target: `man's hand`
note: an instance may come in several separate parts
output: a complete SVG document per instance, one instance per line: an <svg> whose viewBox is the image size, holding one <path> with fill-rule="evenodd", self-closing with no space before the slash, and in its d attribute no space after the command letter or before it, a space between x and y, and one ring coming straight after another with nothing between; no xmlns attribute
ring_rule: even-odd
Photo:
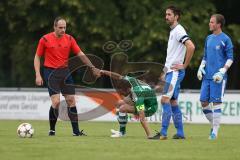
<svg viewBox="0 0 240 160"><path fill-rule="evenodd" d="M219 71L220 72L218 72L213 75L213 81L217 83L221 83L226 72L226 69L224 68L220 68Z"/></svg>
<svg viewBox="0 0 240 160"><path fill-rule="evenodd" d="M163 69L163 70L158 79L161 81L165 81L165 77L167 73L168 69L165 65Z"/></svg>
<svg viewBox="0 0 240 160"><path fill-rule="evenodd" d="M42 75L36 75L36 79L35 82L37 86L42 86L43 84L43 80L41 76Z"/></svg>
<svg viewBox="0 0 240 160"><path fill-rule="evenodd" d="M96 76L98 79L101 75L100 70L99 69L95 67L91 67L91 69L95 77Z"/></svg>
<svg viewBox="0 0 240 160"><path fill-rule="evenodd" d="M103 75L108 76L111 78L118 80L123 79L123 76L117 73L105 70L100 70L100 75L103 76Z"/></svg>
<svg viewBox="0 0 240 160"><path fill-rule="evenodd" d="M104 72L104 70L100 70L100 74L101 76L105 75Z"/></svg>
<svg viewBox="0 0 240 160"><path fill-rule="evenodd" d="M199 67L197 74L198 79L201 81L203 77L203 75L207 74L206 73L204 69L205 68L205 64L201 63L201 65Z"/></svg>
<svg viewBox="0 0 240 160"><path fill-rule="evenodd" d="M185 67L183 64L182 64L176 64L172 66L171 69L175 71L181 70L186 68Z"/></svg>

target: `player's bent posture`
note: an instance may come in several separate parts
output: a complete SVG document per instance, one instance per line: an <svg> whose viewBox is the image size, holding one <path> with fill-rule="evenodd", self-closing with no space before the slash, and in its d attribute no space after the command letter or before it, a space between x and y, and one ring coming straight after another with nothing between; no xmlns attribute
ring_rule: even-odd
<svg viewBox="0 0 240 160"><path fill-rule="evenodd" d="M188 65L189 64L195 49L195 47L193 43L190 39L185 30L178 22L180 18L181 12L179 9L174 6L169 6L166 10L166 14L165 18L171 29L168 42L167 53L166 61L162 78L166 83L164 87L164 92L161 99L161 103L163 108L162 117L162 126L160 132L154 136L149 139L158 139L163 140L167 139L167 132L169 125L171 117L173 118L174 125L178 132L173 136L173 139L185 139L184 131L183 129L182 114L180 109L178 105L178 97L180 90L180 85L185 75L185 70ZM185 57L185 62L184 60Z"/></svg>
<svg viewBox="0 0 240 160"><path fill-rule="evenodd" d="M79 130L77 110L75 102L75 89L73 86L73 81L72 77L69 72L68 65L68 61L69 55L71 51L81 59L83 63L90 67L94 75L100 76L100 70L94 67L90 61L81 50L77 44L75 40L71 35L65 34L66 28L66 22L63 18L57 17L54 22L54 32L44 35L39 41L36 53L34 60L34 65L36 76L36 85L40 86L43 85L43 79L45 80L51 100L51 106L49 112L49 121L50 125L49 136L55 136L55 126L57 121L58 115L58 110L60 103L60 93L62 93L65 98L66 102L68 106L68 115L71 121L73 133L74 136L81 136L86 134ZM43 55L45 57L43 74L43 78L42 77L40 71L40 59Z"/></svg>
<svg viewBox="0 0 240 160"><path fill-rule="evenodd" d="M120 127L119 131L111 130L112 134L111 137L121 137L125 135L126 133L126 125L128 120L128 116L127 113L131 113L139 116L140 122L146 133L147 137L151 137L151 133L148 124L146 117L152 116L157 110L158 106L156 95L154 90L147 84L135 78L127 76L122 76L119 74L113 72L102 70L100 71L101 75L105 75L109 76L113 79L117 81L115 86L117 90L118 93L124 97L123 100L121 100L116 104L117 110L118 121L120 125Z"/></svg>
<svg viewBox="0 0 240 160"><path fill-rule="evenodd" d="M200 97L203 112L209 121L211 125L211 130L210 134L209 139L213 140L217 138L218 130L220 126L221 112L221 106L227 79L227 75L226 73L229 68L233 62L233 46L230 38L226 34L222 32L222 28L225 22L224 16L220 14L215 14L211 16L209 24L209 28L212 34L207 37L205 41L204 55L197 74L198 79L202 81Z"/></svg>

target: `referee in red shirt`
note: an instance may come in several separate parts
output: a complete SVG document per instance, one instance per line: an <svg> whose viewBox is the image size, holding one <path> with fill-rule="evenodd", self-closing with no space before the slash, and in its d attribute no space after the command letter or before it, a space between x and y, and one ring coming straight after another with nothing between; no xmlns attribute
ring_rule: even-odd
<svg viewBox="0 0 240 160"><path fill-rule="evenodd" d="M50 125L49 136L55 136L55 126L57 121L58 115L58 110L60 103L60 93L62 93L65 98L66 102L68 106L68 115L71 121L73 132L73 136L81 136L86 134L79 130L78 122L78 118L75 100L75 89L72 84L73 84L73 80L71 75L69 76L68 62L69 56L71 51L80 58L83 63L89 67L90 67L93 73L96 77L100 77L100 70L95 67L85 55L77 44L75 40L72 36L65 33L66 29L66 22L64 18L59 17L54 20L54 32L49 33L43 36L39 41L36 53L34 60L34 65L36 76L36 85L39 86L43 85L43 79L46 82L51 100L52 104L49 111L49 121ZM43 55L44 57L44 62L43 78L42 78L40 71L40 60Z"/></svg>

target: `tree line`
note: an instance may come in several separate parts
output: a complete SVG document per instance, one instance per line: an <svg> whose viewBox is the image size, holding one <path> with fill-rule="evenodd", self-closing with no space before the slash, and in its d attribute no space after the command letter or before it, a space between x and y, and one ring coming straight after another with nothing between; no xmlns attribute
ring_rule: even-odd
<svg viewBox="0 0 240 160"><path fill-rule="evenodd" d="M124 52L128 57L128 61L133 62L151 62L164 63L165 61L168 37L169 33L169 28L165 21L165 8L172 3L182 9L183 13L180 23L184 26L196 46L196 51L189 67L182 87L185 88L195 89L200 87L200 83L196 77L196 73L203 54L204 41L209 32L208 25L211 14L219 12L231 17L227 11L231 10L235 6L231 2L225 1L226 6L231 6L225 8L216 0L207 0L203 1L197 0L172 1L164 0L87 0L24 0L20 1L16 0L1 0L0 5L0 28L1 32L0 39L0 87L35 87L35 75L33 67L33 59L39 39L45 34L53 30L53 21L58 15L67 19L67 32L75 37L82 50L87 54L93 54L101 58L104 62L104 68L109 70L111 58L111 53L106 53L103 47L106 42L112 41L118 44L123 40L130 40L133 46L128 50L118 50L115 52ZM235 62L229 72L228 88L233 89L240 89L239 79L240 69L240 63L236 56L240 46L240 42L239 38L240 32L240 24L234 19L228 20L226 16L227 22L224 30L232 38L235 49ZM107 78L100 78L94 85L98 87L110 87L111 85L106 82ZM82 73L73 74L77 82L81 80Z"/></svg>

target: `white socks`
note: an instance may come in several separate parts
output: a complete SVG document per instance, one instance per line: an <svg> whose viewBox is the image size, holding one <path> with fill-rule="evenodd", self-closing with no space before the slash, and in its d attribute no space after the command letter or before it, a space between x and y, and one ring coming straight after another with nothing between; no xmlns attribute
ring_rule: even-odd
<svg viewBox="0 0 240 160"><path fill-rule="evenodd" d="M209 120L210 124L212 124L213 120L213 113L211 104L210 104L206 107L201 108L203 109L203 112L208 120Z"/></svg>
<svg viewBox="0 0 240 160"><path fill-rule="evenodd" d="M220 125L221 117L221 104L215 105L213 107L212 103L210 104L206 107L203 108L203 112L208 120L209 120L209 121L211 125L213 135L214 133L217 136Z"/></svg>
<svg viewBox="0 0 240 160"><path fill-rule="evenodd" d="M221 113L222 115L221 110L221 104L220 104L213 106L213 116L212 129L213 129L212 133L213 133L217 136L220 125L221 117Z"/></svg>

